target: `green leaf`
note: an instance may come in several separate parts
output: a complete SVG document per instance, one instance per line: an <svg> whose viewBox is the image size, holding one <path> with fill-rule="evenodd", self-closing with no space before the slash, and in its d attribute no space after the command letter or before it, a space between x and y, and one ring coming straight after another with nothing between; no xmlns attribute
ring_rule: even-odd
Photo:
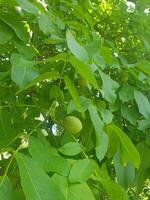
<svg viewBox="0 0 150 200"><path fill-rule="evenodd" d="M144 117L148 119L149 117L150 119L150 104L148 98L140 92L136 90L135 89L134 96L135 100L138 106L139 111Z"/></svg>
<svg viewBox="0 0 150 200"><path fill-rule="evenodd" d="M121 105L121 110L122 116L132 124L135 125L139 116L135 109L132 107L130 107L126 105Z"/></svg>
<svg viewBox="0 0 150 200"><path fill-rule="evenodd" d="M69 29L66 34L67 43L68 47L75 57L80 60L84 62L86 62L90 59L89 58L88 54L85 48L83 47L78 43L73 35Z"/></svg>
<svg viewBox="0 0 150 200"><path fill-rule="evenodd" d="M68 143L63 146L62 146L58 149L60 153L64 154L65 155L71 156L79 154L81 152L81 148L80 144L79 144L75 142L70 142Z"/></svg>
<svg viewBox="0 0 150 200"><path fill-rule="evenodd" d="M105 191L106 191L109 198L109 199L114 200L128 200L128 197L126 193L121 186L111 180L107 173L106 168L105 169L103 165L102 167L101 172L100 184L101 183Z"/></svg>
<svg viewBox="0 0 150 200"><path fill-rule="evenodd" d="M139 141L139 142L136 147L137 147L138 151L139 151L141 160L140 167L145 170L149 169L150 165L150 161L149 157L150 153L150 148L148 144L147 145L145 141Z"/></svg>
<svg viewBox="0 0 150 200"><path fill-rule="evenodd" d="M54 148L51 147L44 137L40 136L39 138L31 137L30 141L29 142L29 152L33 158L45 171L50 172L55 172L62 175L66 176L69 174L70 166L69 162L64 158L59 155Z"/></svg>
<svg viewBox="0 0 150 200"><path fill-rule="evenodd" d="M12 142L14 138L15 138L18 133L14 128L12 124L11 118L11 114L7 109L3 108L4 109L0 109L0 148L7 146L10 142Z"/></svg>
<svg viewBox="0 0 150 200"><path fill-rule="evenodd" d="M117 177L118 183L126 189L131 186L133 186L130 184L132 184L135 177L135 169L131 163L129 162L127 162L126 166L123 166L120 162L120 158L118 152L114 157L113 159L116 173Z"/></svg>
<svg viewBox="0 0 150 200"><path fill-rule="evenodd" d="M67 76L64 76L64 80L66 87L69 91L73 99L75 104L80 111L81 112L83 112L83 110L81 106L80 99L78 92L74 84L71 79Z"/></svg>
<svg viewBox="0 0 150 200"><path fill-rule="evenodd" d="M26 0L16 0L16 1L21 8L27 12L33 14L38 14L39 12L38 8L32 3L30 1Z"/></svg>
<svg viewBox="0 0 150 200"><path fill-rule="evenodd" d="M95 200L94 196L91 191L88 185L85 183L79 184L81 183L75 183L71 184L68 182L68 178L66 177L61 176L56 174L55 173L52 177L52 180L57 184L59 184L59 186L61 190L61 191L64 195L66 200L76 200L78 199L83 200L87 199L85 200Z"/></svg>
<svg viewBox="0 0 150 200"><path fill-rule="evenodd" d="M29 35L27 31L27 28L26 28L24 23L20 20L20 17L17 12L13 11L15 12L0 13L0 19L13 29L13 30L16 34L19 39L23 41L28 41Z"/></svg>
<svg viewBox="0 0 150 200"><path fill-rule="evenodd" d="M140 130L144 130L150 128L150 119L143 119L145 120L140 120L138 123L138 129Z"/></svg>
<svg viewBox="0 0 150 200"><path fill-rule="evenodd" d="M108 137L103 130L103 123L97 111L97 108L93 105L91 104L88 109L89 111L91 120L95 130L96 144L95 151L96 149L96 154L97 158L101 161L104 157L107 151L108 145Z"/></svg>
<svg viewBox="0 0 150 200"><path fill-rule="evenodd" d="M108 135L109 139L108 148L107 153L107 157L110 158L114 156L117 151L118 147L119 141L118 137L115 132L109 129L110 130L107 130L108 126L106 126L106 131Z"/></svg>
<svg viewBox="0 0 150 200"><path fill-rule="evenodd" d="M85 47L87 51L90 58L91 60L93 58L94 59L96 55L98 55L99 50L100 52L101 40L97 38Z"/></svg>
<svg viewBox="0 0 150 200"><path fill-rule="evenodd" d="M99 70L100 75L102 79L103 84L102 86L102 90L101 92L104 98L111 103L114 103L117 98L116 91L119 88L119 84L115 81L108 75Z"/></svg>
<svg viewBox="0 0 150 200"><path fill-rule="evenodd" d="M33 79L37 78L38 74L39 76L39 72L38 68L37 68L33 66L37 63L34 61L25 60L20 54L13 53L11 57L11 65L12 63L11 76L12 80L20 87L23 87L30 83L30 82L34 80Z"/></svg>
<svg viewBox="0 0 150 200"><path fill-rule="evenodd" d="M89 187L86 183L81 183L83 184L71 184L68 191L68 200L76 200L78 199L83 200L87 199L85 200L95 200L95 198Z"/></svg>
<svg viewBox="0 0 150 200"><path fill-rule="evenodd" d="M95 89L99 89L99 87L96 79L92 72L88 66L88 65L85 64L76 59L74 56L70 56L69 60L72 65L77 71L81 76L91 83Z"/></svg>
<svg viewBox="0 0 150 200"><path fill-rule="evenodd" d="M119 92L119 96L120 100L124 103L125 102L127 102L134 99L134 87L127 84L124 84L120 90Z"/></svg>
<svg viewBox="0 0 150 200"><path fill-rule="evenodd" d="M112 52L110 48L106 47L102 47L101 51L101 55L102 55L105 61L108 65L111 65L112 63Z"/></svg>
<svg viewBox="0 0 150 200"><path fill-rule="evenodd" d="M62 193L64 194L65 200L69 200L68 197L69 184L68 177L63 176L56 174L54 174L51 179L52 179L52 181L58 185Z"/></svg>
<svg viewBox="0 0 150 200"><path fill-rule="evenodd" d="M38 21L40 30L46 35L47 35L54 32L55 30L55 24L53 22L54 18L53 20L53 17L50 12L45 12L47 13L42 13L40 16Z"/></svg>
<svg viewBox="0 0 150 200"><path fill-rule="evenodd" d="M21 184L27 200L46 200L52 197L55 200L63 200L64 198L64 197L59 188L50 178L37 164L34 160L27 156L22 154L23 153L19 153L16 155L17 163L18 163L21 180Z"/></svg>
<svg viewBox="0 0 150 200"><path fill-rule="evenodd" d="M146 63L140 63L139 65L135 66L147 75L150 76L150 69L149 62L144 62Z"/></svg>
<svg viewBox="0 0 150 200"><path fill-rule="evenodd" d="M13 187L12 184L8 178L7 176L3 182L2 183L0 179L0 199L3 200L15 200L14 195Z"/></svg>
<svg viewBox="0 0 150 200"><path fill-rule="evenodd" d="M87 97L81 96L80 97L81 106L84 112L85 111L89 108L88 107L91 103L90 99L85 98ZM68 105L67 109L67 113L69 114L75 111L78 111L79 113L79 109L78 109L73 101L74 100L71 100Z"/></svg>
<svg viewBox="0 0 150 200"><path fill-rule="evenodd" d="M55 80L59 78L60 78L59 72L55 71L50 71L52 72L47 72L43 74L41 74L30 83L24 87L18 90L17 93L18 94L23 91L26 90L40 82L45 80L49 80L54 79Z"/></svg>
<svg viewBox="0 0 150 200"><path fill-rule="evenodd" d="M101 69L104 69L106 66L105 61L101 55L98 54L100 53L97 54L94 56L94 60L95 64L101 67Z"/></svg>
<svg viewBox="0 0 150 200"><path fill-rule="evenodd" d="M9 27L4 23L1 21L0 22L0 44L4 44L8 42L11 38L12 40L13 34L13 33Z"/></svg>
<svg viewBox="0 0 150 200"><path fill-rule="evenodd" d="M121 144L121 147L123 151L123 154L119 156L122 158L123 156L123 161L125 165L127 163L127 161L131 161L132 164L137 168L139 167L140 161L140 157L138 152L136 148L129 138L120 128L115 125L108 125L107 130L108 131L114 131L115 135L116 133L118 137Z"/></svg>
<svg viewBox="0 0 150 200"><path fill-rule="evenodd" d="M31 60L29 59L33 59L34 55L35 57L37 53L37 50L32 46L28 44L26 44L22 41L17 38L15 38L15 42L14 40L17 49L20 54L25 58Z"/></svg>
<svg viewBox="0 0 150 200"><path fill-rule="evenodd" d="M90 159L83 159L81 160L77 160L73 165L70 171L69 177L69 181L72 183L74 182L78 182L82 183L88 180L94 171L95 169L94 161Z"/></svg>
<svg viewBox="0 0 150 200"><path fill-rule="evenodd" d="M103 120L103 122L107 124L111 123L113 119L113 115L111 111L110 113L110 110L105 109L104 112L101 113Z"/></svg>

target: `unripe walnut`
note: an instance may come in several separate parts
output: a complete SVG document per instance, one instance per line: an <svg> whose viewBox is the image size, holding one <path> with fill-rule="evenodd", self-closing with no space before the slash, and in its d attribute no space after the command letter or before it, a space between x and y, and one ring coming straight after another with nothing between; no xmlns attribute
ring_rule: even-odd
<svg viewBox="0 0 150 200"><path fill-rule="evenodd" d="M71 134L75 134L80 132L82 128L82 123L81 122L77 117L73 116L69 116L65 118L64 121L64 128L67 132Z"/></svg>

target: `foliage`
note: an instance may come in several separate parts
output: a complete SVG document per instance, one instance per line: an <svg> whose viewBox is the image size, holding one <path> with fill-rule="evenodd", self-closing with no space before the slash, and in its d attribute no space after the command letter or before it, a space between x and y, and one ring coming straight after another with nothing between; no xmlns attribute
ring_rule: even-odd
<svg viewBox="0 0 150 200"><path fill-rule="evenodd" d="M138 0L133 3L122 0L30 0L0 0L0 159L0 200L25 200L46 200L50 199L57 200L89 200L103 199L118 200L125 200L133 198L131 194L134 190L134 199L140 199L140 194L150 174L150 63L150 16L149 11L150 5L148 0ZM79 133L72 135L64 129L64 119L69 115L74 116L80 120L82 129Z"/></svg>

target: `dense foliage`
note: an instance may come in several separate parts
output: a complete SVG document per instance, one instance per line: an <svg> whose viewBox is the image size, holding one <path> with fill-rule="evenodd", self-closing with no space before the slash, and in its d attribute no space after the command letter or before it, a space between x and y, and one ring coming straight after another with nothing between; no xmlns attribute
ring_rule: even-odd
<svg viewBox="0 0 150 200"><path fill-rule="evenodd" d="M148 199L150 194L147 187L150 171L150 49L150 5L149 0L137 0L133 2L122 0L12 0L0 0L0 177L0 200L91 200L108 199L112 200L143 199Z"/></svg>

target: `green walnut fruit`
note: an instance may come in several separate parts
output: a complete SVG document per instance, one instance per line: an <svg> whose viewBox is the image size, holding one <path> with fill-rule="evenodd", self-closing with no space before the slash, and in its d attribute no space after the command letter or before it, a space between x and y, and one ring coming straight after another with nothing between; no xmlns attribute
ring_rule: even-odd
<svg viewBox="0 0 150 200"><path fill-rule="evenodd" d="M72 134L76 134L80 132L82 128L82 123L81 122L77 117L73 116L69 116L65 118L64 121L64 128L68 133Z"/></svg>

